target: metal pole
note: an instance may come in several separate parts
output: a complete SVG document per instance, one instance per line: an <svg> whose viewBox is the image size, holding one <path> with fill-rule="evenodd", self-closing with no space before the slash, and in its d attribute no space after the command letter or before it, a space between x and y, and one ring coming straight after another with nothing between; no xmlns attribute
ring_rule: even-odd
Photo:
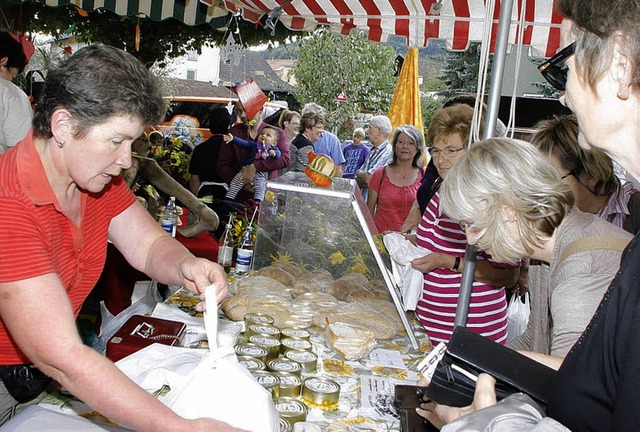
<svg viewBox="0 0 640 432"><path fill-rule="evenodd" d="M497 120L502 86L502 81L505 65L505 61L512 10L513 4L513 0L502 0L501 6L493 65L492 69L491 80L487 102L487 109L483 134L482 138L485 139L494 136L495 126ZM465 256L458 302L454 324L461 326L466 326L470 301L472 290L473 278L475 271L477 249L475 246L467 244Z"/></svg>

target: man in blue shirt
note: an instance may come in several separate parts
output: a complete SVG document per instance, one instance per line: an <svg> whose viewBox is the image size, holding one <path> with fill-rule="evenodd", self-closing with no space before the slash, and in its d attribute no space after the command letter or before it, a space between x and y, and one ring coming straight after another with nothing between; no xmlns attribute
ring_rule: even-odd
<svg viewBox="0 0 640 432"><path fill-rule="evenodd" d="M392 125L390 120L387 116L381 115L372 117L368 127L367 133L369 140L373 147L361 168L356 175L356 181L360 187L365 203L367 198L368 185L372 174L379 167L387 165L392 159L392 147L389 142L388 138L392 130Z"/></svg>

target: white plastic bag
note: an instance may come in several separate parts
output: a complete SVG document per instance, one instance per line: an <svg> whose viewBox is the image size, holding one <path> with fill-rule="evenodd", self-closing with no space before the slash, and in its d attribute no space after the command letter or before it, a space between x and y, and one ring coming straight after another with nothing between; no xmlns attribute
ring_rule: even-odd
<svg viewBox="0 0 640 432"><path fill-rule="evenodd" d="M508 332L507 339L509 342L519 337L526 330L530 313L530 301L529 294L528 292L521 296L516 293L513 294L510 299L507 312L508 322Z"/></svg>
<svg viewBox="0 0 640 432"><path fill-rule="evenodd" d="M411 267L411 261L415 259L429 254L430 251L412 244L402 234L393 232L384 235L383 240L391 258L393 276L402 294L404 310L415 310L416 306L422 295L423 287L423 274Z"/></svg>
<svg viewBox="0 0 640 432"><path fill-rule="evenodd" d="M205 325L209 343L210 351L172 347L160 344L153 344L115 363L131 379L149 392L154 392L166 384L171 390L158 398L180 416L192 419L203 417L210 417L230 424L235 427L257 432L278 432L278 415L273 402L271 394L260 385L245 368L239 365L232 346L219 346L216 338L218 323L214 288L205 291L205 298L208 305L212 305L212 311L205 314Z"/></svg>

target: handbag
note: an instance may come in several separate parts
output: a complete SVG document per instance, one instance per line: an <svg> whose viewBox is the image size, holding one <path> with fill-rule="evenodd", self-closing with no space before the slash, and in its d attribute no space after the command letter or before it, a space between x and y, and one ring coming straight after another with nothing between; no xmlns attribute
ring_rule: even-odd
<svg viewBox="0 0 640 432"><path fill-rule="evenodd" d="M20 403L25 403L34 399L44 391L52 379L44 374L32 364L20 364L14 365L0 366L0 377L6 389L15 400Z"/></svg>
<svg viewBox="0 0 640 432"><path fill-rule="evenodd" d="M471 331L465 327L457 326L454 330L447 350L438 365L426 392L427 397L438 404L459 407L469 406L473 401L477 376L481 373L487 373L496 379L496 395L498 400L519 392L525 393L538 402L546 406L549 390L556 371L513 350Z"/></svg>

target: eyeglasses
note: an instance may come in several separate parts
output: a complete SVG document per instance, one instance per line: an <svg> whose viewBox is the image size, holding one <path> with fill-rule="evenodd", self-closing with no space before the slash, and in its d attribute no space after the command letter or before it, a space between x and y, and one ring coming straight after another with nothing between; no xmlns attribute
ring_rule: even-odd
<svg viewBox="0 0 640 432"><path fill-rule="evenodd" d="M436 158L441 156L442 155L443 155L448 158L453 156L464 149L464 147L457 148L446 147L448 148L443 149L429 148L429 152L432 158Z"/></svg>
<svg viewBox="0 0 640 432"><path fill-rule="evenodd" d="M566 59L573 55L575 51L575 42L573 42L548 60L539 66L538 69L542 75L547 81L550 84L559 91L564 91L566 88L568 69L565 63Z"/></svg>
<svg viewBox="0 0 640 432"><path fill-rule="evenodd" d="M568 173L562 176L561 175L561 180L565 180L564 179L574 175L577 174L577 170L573 170Z"/></svg>

